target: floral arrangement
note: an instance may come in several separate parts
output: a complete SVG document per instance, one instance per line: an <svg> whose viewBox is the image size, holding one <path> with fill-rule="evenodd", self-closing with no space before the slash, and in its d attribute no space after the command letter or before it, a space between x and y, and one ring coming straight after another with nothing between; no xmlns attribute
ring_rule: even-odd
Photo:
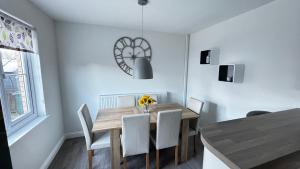
<svg viewBox="0 0 300 169"><path fill-rule="evenodd" d="M144 110L145 112L149 112L148 107L157 101L155 100L149 96L147 95L145 95L141 97L138 101L139 106L146 108Z"/></svg>

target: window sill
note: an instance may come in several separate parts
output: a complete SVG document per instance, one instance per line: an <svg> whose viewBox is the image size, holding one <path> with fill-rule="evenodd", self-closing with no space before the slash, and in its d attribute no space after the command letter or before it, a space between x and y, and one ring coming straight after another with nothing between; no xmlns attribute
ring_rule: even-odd
<svg viewBox="0 0 300 169"><path fill-rule="evenodd" d="M42 116L38 117L34 120L23 127L8 137L8 144L10 148L13 145L28 133L33 129L43 122L44 121L50 116L48 115L44 116Z"/></svg>

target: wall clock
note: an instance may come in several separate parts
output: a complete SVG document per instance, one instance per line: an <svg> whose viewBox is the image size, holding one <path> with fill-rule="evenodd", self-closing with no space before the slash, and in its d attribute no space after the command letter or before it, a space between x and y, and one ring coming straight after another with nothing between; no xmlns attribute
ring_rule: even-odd
<svg viewBox="0 0 300 169"><path fill-rule="evenodd" d="M135 58L144 57L148 60L151 61L152 54L152 50L150 45L148 41L146 39L139 37L132 39L129 37L121 37L115 43L113 51L115 60L121 70L127 74L131 76L133 75L133 66Z"/></svg>

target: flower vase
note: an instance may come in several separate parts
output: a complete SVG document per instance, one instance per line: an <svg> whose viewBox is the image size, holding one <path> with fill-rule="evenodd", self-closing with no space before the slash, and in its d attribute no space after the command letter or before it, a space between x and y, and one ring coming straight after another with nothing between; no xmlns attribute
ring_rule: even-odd
<svg viewBox="0 0 300 169"><path fill-rule="evenodd" d="M149 105L145 104L144 107L144 113L149 113L150 112L149 109Z"/></svg>

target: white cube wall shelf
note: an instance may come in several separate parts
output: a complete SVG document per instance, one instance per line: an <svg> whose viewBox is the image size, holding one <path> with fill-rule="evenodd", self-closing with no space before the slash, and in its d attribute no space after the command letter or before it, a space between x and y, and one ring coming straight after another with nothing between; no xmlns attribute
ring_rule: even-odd
<svg viewBox="0 0 300 169"><path fill-rule="evenodd" d="M235 83L242 83L244 79L244 64L228 64L226 65L219 65L219 72L218 79L219 81Z"/></svg>
<svg viewBox="0 0 300 169"><path fill-rule="evenodd" d="M219 50L217 49L211 49L209 50L205 50L200 52L200 64L203 65L218 65L219 61Z"/></svg>

